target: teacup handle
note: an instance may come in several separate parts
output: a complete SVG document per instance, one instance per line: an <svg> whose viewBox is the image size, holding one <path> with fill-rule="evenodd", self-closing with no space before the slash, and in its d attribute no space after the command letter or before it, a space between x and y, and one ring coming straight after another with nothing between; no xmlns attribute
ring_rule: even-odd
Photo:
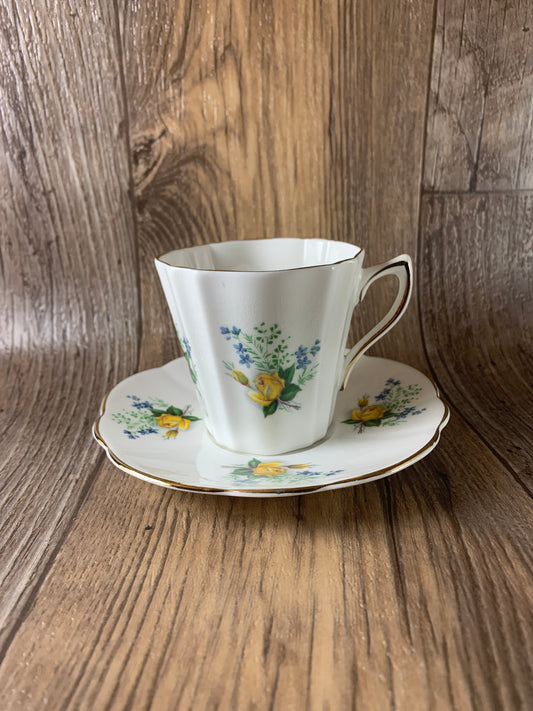
<svg viewBox="0 0 533 711"><path fill-rule="evenodd" d="M389 331L405 312L411 296L413 283L412 272L412 263L410 257L404 254L396 257L380 265L362 269L362 285L360 290L358 304L363 300L370 285L383 276L395 275L398 280L398 293L392 306L388 312L349 352L345 357L345 371L340 390L344 389L354 366L361 355L373 344Z"/></svg>

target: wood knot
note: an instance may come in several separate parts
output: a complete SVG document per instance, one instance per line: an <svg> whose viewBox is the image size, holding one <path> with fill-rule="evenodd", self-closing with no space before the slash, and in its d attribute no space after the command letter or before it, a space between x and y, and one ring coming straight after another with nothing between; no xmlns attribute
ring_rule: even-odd
<svg viewBox="0 0 533 711"><path fill-rule="evenodd" d="M167 129L163 128L157 135L153 133L143 134L134 138L132 148L132 168L135 193L138 194L148 185L156 174L159 167L169 147L170 141Z"/></svg>

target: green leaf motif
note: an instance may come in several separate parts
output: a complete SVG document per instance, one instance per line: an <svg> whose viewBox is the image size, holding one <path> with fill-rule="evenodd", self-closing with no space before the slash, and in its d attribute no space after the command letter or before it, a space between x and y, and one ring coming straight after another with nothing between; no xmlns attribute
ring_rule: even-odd
<svg viewBox="0 0 533 711"><path fill-rule="evenodd" d="M249 476L251 473L250 469L246 468L239 468L232 471L233 475L244 476Z"/></svg>
<svg viewBox="0 0 533 711"><path fill-rule="evenodd" d="M260 463L260 460L255 458L248 462L249 467L253 469L257 467ZM248 472L248 470L244 470L246 471L247 474Z"/></svg>
<svg viewBox="0 0 533 711"><path fill-rule="evenodd" d="M169 406L167 409L166 413L171 415L178 416L182 416L183 412L184 411L180 409L173 406Z"/></svg>
<svg viewBox="0 0 533 711"><path fill-rule="evenodd" d="M295 372L296 365L294 362L290 367L286 369L280 368L278 372L279 376L285 381L285 386L291 385ZM286 398L281 398L284 399Z"/></svg>
<svg viewBox="0 0 533 711"><path fill-rule="evenodd" d="M201 418L195 416L185 415L182 418L193 422L201 420Z"/></svg>
<svg viewBox="0 0 533 711"><path fill-rule="evenodd" d="M278 400L273 400L268 406L264 406L263 409L263 413L265 418L275 413L278 407Z"/></svg>
<svg viewBox="0 0 533 711"><path fill-rule="evenodd" d="M297 384L291 383L283 389L280 395L280 399L283 401L289 401L293 399L301 389Z"/></svg>

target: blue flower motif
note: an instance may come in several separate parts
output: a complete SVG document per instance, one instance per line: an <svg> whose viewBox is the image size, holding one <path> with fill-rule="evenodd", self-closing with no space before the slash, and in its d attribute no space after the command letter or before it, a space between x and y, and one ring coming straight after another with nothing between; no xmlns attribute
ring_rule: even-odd
<svg viewBox="0 0 533 711"><path fill-rule="evenodd" d="M128 438L133 440L139 438L130 431L126 429L124 429L123 432L125 434L129 437Z"/></svg>
<svg viewBox="0 0 533 711"><path fill-rule="evenodd" d="M237 338L241 332L241 329L240 329L235 326L234 325L231 329L227 327L220 327L220 330L221 334L225 336L227 340L231 340L232 337Z"/></svg>
<svg viewBox="0 0 533 711"><path fill-rule="evenodd" d="M133 395L127 395L126 397L134 401L138 401L141 399L137 396Z"/></svg>
<svg viewBox="0 0 533 711"><path fill-rule="evenodd" d="M343 472L345 470L337 470L333 471L325 472L320 471L316 472L309 470L305 470L303 471L299 471L298 473L299 475L308 476L332 476Z"/></svg>
<svg viewBox="0 0 533 711"><path fill-rule="evenodd" d="M308 357L308 348L300 345L296 352L294 352L294 356L296 357L297 361L296 369L304 369L312 362Z"/></svg>
<svg viewBox="0 0 533 711"><path fill-rule="evenodd" d="M188 339L187 338L183 338L183 346L189 357L191 357L191 347Z"/></svg>
<svg viewBox="0 0 533 711"><path fill-rule="evenodd" d="M378 395L375 398L376 401L380 401L385 400L388 395L390 394L391 390L390 386L389 388L386 388Z"/></svg>
<svg viewBox="0 0 533 711"><path fill-rule="evenodd" d="M158 432L155 428L151 427L147 427L140 430L139 429L139 433L140 435L157 434Z"/></svg>
<svg viewBox="0 0 533 711"><path fill-rule="evenodd" d="M132 405L133 408L137 409L150 408L150 410L153 406L151 402L146 401L140 401L138 398Z"/></svg>
<svg viewBox="0 0 533 711"><path fill-rule="evenodd" d="M397 415L398 419L404 419L410 414L414 412L415 412L416 408L414 407L406 407L402 412Z"/></svg>
<svg viewBox="0 0 533 711"><path fill-rule="evenodd" d="M315 356L320 350L320 340L316 338L315 343L312 347L310 347L309 351L312 356Z"/></svg>
<svg viewBox="0 0 533 711"><path fill-rule="evenodd" d="M234 348L239 356L239 362L241 365L245 365L250 368L252 361L250 357L243 344L239 343L233 345Z"/></svg>

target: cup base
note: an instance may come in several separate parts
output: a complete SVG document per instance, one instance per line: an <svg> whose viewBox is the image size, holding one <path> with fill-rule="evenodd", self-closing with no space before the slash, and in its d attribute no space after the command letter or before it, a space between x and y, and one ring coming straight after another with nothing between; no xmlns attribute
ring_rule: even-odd
<svg viewBox="0 0 533 711"><path fill-rule="evenodd" d="M239 454L252 455L267 456L271 457L280 455L293 454L306 451L327 441L332 435L334 427L333 421L329 426L324 436L307 444L300 447L273 451L269 449L268 451L262 450L235 449L227 446L219 442L212 434L204 423L206 434L215 445L227 451L234 452Z"/></svg>

